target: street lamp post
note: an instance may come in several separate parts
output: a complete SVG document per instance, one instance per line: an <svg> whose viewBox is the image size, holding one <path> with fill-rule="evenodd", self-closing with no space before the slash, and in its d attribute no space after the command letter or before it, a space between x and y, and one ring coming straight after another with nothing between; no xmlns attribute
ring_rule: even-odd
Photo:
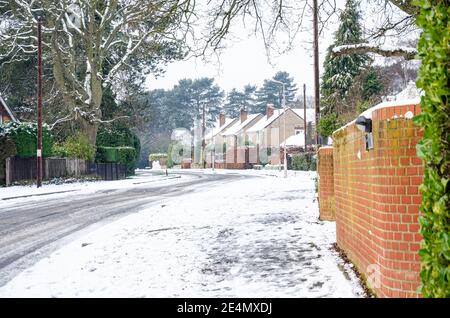
<svg viewBox="0 0 450 318"><path fill-rule="evenodd" d="M215 140L215 136L213 136L213 143L212 158L212 170L214 173L215 169L215 151L216 145Z"/></svg>
<svg viewBox="0 0 450 318"><path fill-rule="evenodd" d="M274 80L272 79L271 81L278 84L282 85L282 106L284 114L283 127L284 148L283 150L284 164L284 178L287 178L287 160L286 141L286 110L285 91L285 83L280 81Z"/></svg>

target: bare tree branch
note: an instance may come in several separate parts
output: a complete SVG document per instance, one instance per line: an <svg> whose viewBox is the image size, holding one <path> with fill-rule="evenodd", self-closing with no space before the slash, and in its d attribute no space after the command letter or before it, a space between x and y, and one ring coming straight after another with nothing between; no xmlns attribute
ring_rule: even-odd
<svg viewBox="0 0 450 318"><path fill-rule="evenodd" d="M386 57L403 57L407 60L411 60L416 58L417 51L415 48L405 47L394 47L381 45L377 45L366 43L361 44L345 45L334 47L332 50L334 56L339 56L353 54L374 53Z"/></svg>

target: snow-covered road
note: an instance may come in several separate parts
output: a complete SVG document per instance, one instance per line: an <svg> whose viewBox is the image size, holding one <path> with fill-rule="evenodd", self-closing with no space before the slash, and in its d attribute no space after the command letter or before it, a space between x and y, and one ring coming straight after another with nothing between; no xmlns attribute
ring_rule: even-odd
<svg viewBox="0 0 450 318"><path fill-rule="evenodd" d="M20 274L0 289L0 297L276 297L363 297L363 291L354 274L331 247L335 240L335 223L319 221L317 204L314 200L314 173L301 172L293 173L286 180L275 173L273 177L260 172L250 172L261 177L234 181L221 185L215 185L205 190L168 199L164 202L106 225L68 244Z"/></svg>

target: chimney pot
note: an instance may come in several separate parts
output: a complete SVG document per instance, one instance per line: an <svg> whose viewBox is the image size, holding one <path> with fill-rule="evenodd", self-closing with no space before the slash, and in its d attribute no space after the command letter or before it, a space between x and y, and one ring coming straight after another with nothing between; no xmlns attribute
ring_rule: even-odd
<svg viewBox="0 0 450 318"><path fill-rule="evenodd" d="M270 118L274 113L274 105L272 104L267 104L266 111L267 118Z"/></svg>
<svg viewBox="0 0 450 318"><path fill-rule="evenodd" d="M248 113L247 112L244 108L241 108L240 113L240 119L241 123L245 121L247 118Z"/></svg>
<svg viewBox="0 0 450 318"><path fill-rule="evenodd" d="M221 128L225 123L225 114L222 112L220 112L219 117L219 122Z"/></svg>

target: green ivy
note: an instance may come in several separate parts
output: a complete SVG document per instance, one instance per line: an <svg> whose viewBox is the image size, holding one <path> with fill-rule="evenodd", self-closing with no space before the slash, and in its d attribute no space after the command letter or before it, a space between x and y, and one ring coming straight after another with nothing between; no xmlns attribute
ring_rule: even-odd
<svg viewBox="0 0 450 318"><path fill-rule="evenodd" d="M37 156L37 123L28 123L10 122L4 125L0 125L0 136L8 136L15 144L18 158L32 158ZM45 123L43 126L42 138L43 148L43 156L48 157L52 155L53 139L50 128Z"/></svg>
<svg viewBox="0 0 450 318"><path fill-rule="evenodd" d="M422 113L415 118L415 122L423 128L424 136L417 146L417 154L425 163L424 181L420 188L422 195L421 215L419 220L423 239L419 253L421 257L421 286L420 290L424 297L450 297L450 182L450 104L450 78L449 74L450 64L450 27L449 23L450 9L447 0L416 0L415 4L420 7L420 12L417 18L417 25L423 29L418 46L418 54L422 61L419 71L418 87L422 88L425 93L421 100L421 107Z"/></svg>

